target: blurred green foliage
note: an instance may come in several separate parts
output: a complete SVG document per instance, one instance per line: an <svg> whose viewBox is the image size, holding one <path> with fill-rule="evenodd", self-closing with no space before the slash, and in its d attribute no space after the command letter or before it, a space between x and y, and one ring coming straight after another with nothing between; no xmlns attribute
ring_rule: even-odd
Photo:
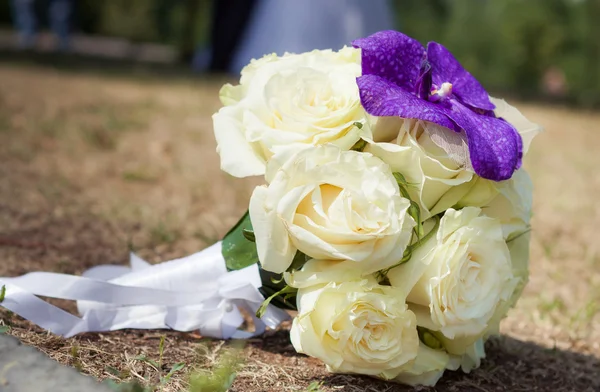
<svg viewBox="0 0 600 392"><path fill-rule="evenodd" d="M478 78L489 91L527 98L555 97L555 99L566 100L584 107L600 107L600 0L395 0L399 24L403 32L423 42L436 41L448 47L468 70Z"/></svg>
<svg viewBox="0 0 600 392"><path fill-rule="evenodd" d="M102 2L95 0L77 0L76 5L76 16L75 24L78 29L89 34L99 34L126 38L134 41L155 42L179 45L182 40L192 39L196 44L207 42L208 26L211 14L211 0L107 0Z"/></svg>
<svg viewBox="0 0 600 392"><path fill-rule="evenodd" d="M475 75L489 90L499 94L530 98L553 97L587 107L600 107L600 0L391 0L395 7L399 29L425 43L432 40L442 43L450 49L469 71ZM211 13L212 0L77 0L76 5L75 28L86 33L121 37L136 41L157 42L177 46L183 60L188 60L196 47L207 43ZM10 23L10 0L0 0L0 24ZM49 0L38 0L40 11Z"/></svg>

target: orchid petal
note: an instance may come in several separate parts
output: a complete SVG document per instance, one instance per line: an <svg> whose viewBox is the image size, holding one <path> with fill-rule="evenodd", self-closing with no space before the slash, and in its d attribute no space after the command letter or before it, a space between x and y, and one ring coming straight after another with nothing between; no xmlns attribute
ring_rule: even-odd
<svg viewBox="0 0 600 392"><path fill-rule="evenodd" d="M480 83L467 71L463 67L448 49L438 43L430 42L427 47L427 57L432 67L433 83L440 86L445 82L452 83L452 93L458 97L461 102L471 107L484 110L491 110L495 109L495 105L491 103L488 94Z"/></svg>
<svg viewBox="0 0 600 392"><path fill-rule="evenodd" d="M477 114L458 102L454 102L452 106L453 109L449 115L456 124L465 131L467 137L471 163L476 174L483 178L495 181L508 180L516 170L520 167L523 153L523 144L520 136L514 127L502 119Z"/></svg>
<svg viewBox="0 0 600 392"><path fill-rule="evenodd" d="M375 75L364 75L357 78L357 83L359 87L361 102L365 110L370 114L376 116L397 116L405 118L413 118L432 122L451 129L457 129L454 123L447 115L452 112L445 107L425 101L406 91L392 82Z"/></svg>
<svg viewBox="0 0 600 392"><path fill-rule="evenodd" d="M507 122L501 119L477 114L461 104L456 102L452 105L452 110L440 105L423 100L382 78L374 75L366 75L356 78L360 91L362 105L369 114L376 116L395 116L418 119L435 123L455 131L464 129L467 136L470 156L474 171L481 177L496 181L505 180L511 177L513 172L520 167L522 155L522 141L516 130Z"/></svg>
<svg viewBox="0 0 600 392"><path fill-rule="evenodd" d="M418 41L403 34L395 31L388 30L379 32L367 37L353 41L353 46L361 49L362 63L362 75L376 75L384 78L407 90L412 91L420 75L420 65L426 53L424 48Z"/></svg>

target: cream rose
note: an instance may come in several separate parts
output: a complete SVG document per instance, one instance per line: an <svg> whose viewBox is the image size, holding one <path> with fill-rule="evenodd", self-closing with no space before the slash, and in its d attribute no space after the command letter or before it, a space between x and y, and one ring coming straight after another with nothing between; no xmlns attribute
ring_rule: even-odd
<svg viewBox="0 0 600 392"><path fill-rule="evenodd" d="M529 261L530 239L530 232L526 231L513 237L507 243L511 258L511 264L512 272L516 280L516 286L508 301L502 302L495 312L489 324L489 328L486 331L486 337L498 334L500 323L506 316L509 310L516 304L522 293L529 279Z"/></svg>
<svg viewBox="0 0 600 392"><path fill-rule="evenodd" d="M507 243L511 259L511 265L512 273L515 278L513 282L516 284L509 299L499 303L488 323L487 327L482 334L451 339L440 336L439 337L444 347L451 355L451 361L448 367L454 370L460 367L463 371L467 372L480 366L481 361L485 356L484 343L490 336L499 334L500 323L510 309L515 305L523 290L528 280L529 272L528 266L529 258L530 232L523 232L512 239Z"/></svg>
<svg viewBox="0 0 600 392"><path fill-rule="evenodd" d="M482 358L483 360L486 356L485 349L485 338L480 337L476 339L470 338L447 339L441 338L442 342L447 350L451 353L447 369L454 370L460 368L463 372L468 373L472 370L480 367Z"/></svg>
<svg viewBox="0 0 600 392"><path fill-rule="evenodd" d="M474 206L481 207L487 205L499 194L498 183L480 178L476 175L471 167L466 136L429 122L391 117L375 118L372 130L372 139L365 150L379 157L391 166L392 170L402 173L413 186L408 189L412 199L419 203L424 220L451 207ZM540 126L527 120L519 111L502 100L490 98L497 107L494 114L511 123L523 138L523 155L528 152L532 139L543 130Z"/></svg>
<svg viewBox="0 0 600 392"><path fill-rule="evenodd" d="M390 271L388 277L392 285L407 290L407 301L417 316L419 324L433 331L438 331L448 339L473 336L478 337L485 332L498 306L504 301L509 301L517 283L512 271L509 250L503 237L500 223L496 220L485 216L480 216L481 208L468 207L458 211L451 209L447 210L441 221L436 234L415 251L408 262Z"/></svg>
<svg viewBox="0 0 600 392"><path fill-rule="evenodd" d="M529 175L524 169L517 170L512 178L496 184L498 195L489 203L482 208L485 215L498 219L502 224L503 233L505 238L509 239L528 230L530 223L532 211L533 185Z"/></svg>
<svg viewBox="0 0 600 392"><path fill-rule="evenodd" d="M354 373L377 376L387 379L392 379L411 361L417 356L419 345L415 316L407 307L399 290L386 286L377 285L374 280L366 280L337 283L330 283L324 286L313 286L307 289L300 289L298 293L298 316L294 319L291 331L291 341L296 350L324 361L330 371L344 373Z"/></svg>
<svg viewBox="0 0 600 392"><path fill-rule="evenodd" d="M496 192L496 196L482 208L484 214L497 220L501 223L504 238L507 242L510 255L512 272L517 282L516 287L509 300L502 303L497 309L490 322L490 326L486 332L487 335L498 333L500 321L505 317L509 309L514 306L528 281L529 271L530 222L532 211L532 197L533 187L530 177L524 169L520 169L508 180L496 183L491 183L486 180L480 179L482 183L493 187Z"/></svg>
<svg viewBox="0 0 600 392"><path fill-rule="evenodd" d="M481 207L485 215L498 219L502 223L502 227L505 238L521 233L529 226L532 210L532 201L533 185L529 175L525 170L521 168L515 172L509 180L498 182L489 181L478 177L474 185L464 197L457 203L456 207L461 208L467 206L472 206Z"/></svg>
<svg viewBox="0 0 600 392"><path fill-rule="evenodd" d="M503 100L490 97L491 102L496 106L494 112L497 117L502 118L514 126L517 131L521 136L523 144L523 157L528 153L531 143L535 136L536 136L543 131L543 127L540 125L529 121L520 111Z"/></svg>
<svg viewBox="0 0 600 392"><path fill-rule="evenodd" d="M398 185L387 165L379 159L370 154L353 151L344 151L334 145L325 145L302 150L276 170L271 170L271 166L278 166L278 159L273 159L267 173L268 186L257 187L252 194L249 211L255 235L258 254L262 267L266 270L277 273L286 272L298 250L314 259L352 262L352 267L368 274L393 265L402 259L403 253L411 238L411 231L415 223L406 211L411 203L400 195Z"/></svg>
<svg viewBox="0 0 600 392"><path fill-rule="evenodd" d="M286 54L281 57L269 55L259 60L254 60L244 69L238 86L226 85L221 89L220 97L224 107L213 116L214 130L220 156L222 170L236 177L243 177L264 174L266 164L274 154L286 149L296 149L301 146L333 143L344 149L350 149L362 136L370 134L367 115L361 105L358 88L355 79L361 72L359 50L351 48L345 48L337 52L327 50L296 54Z"/></svg>
<svg viewBox="0 0 600 392"><path fill-rule="evenodd" d="M450 362L450 357L447 352L440 350L436 350L428 347L420 342L417 357L394 378L394 381L413 386L419 385L430 386L434 386L444 373Z"/></svg>
<svg viewBox="0 0 600 392"><path fill-rule="evenodd" d="M422 218L424 220L453 206L469 191L470 183L474 176L474 172L461 164L437 144L442 144L439 136L444 135L449 140L444 143L451 143L456 147L456 151L468 151L465 139L459 134L432 123L410 119L405 119L386 117L377 119L376 125L373 129L373 143L368 144L364 150L380 158L391 166L392 171L401 173L410 185L408 189L411 198L420 205ZM469 160L463 156L463 160Z"/></svg>

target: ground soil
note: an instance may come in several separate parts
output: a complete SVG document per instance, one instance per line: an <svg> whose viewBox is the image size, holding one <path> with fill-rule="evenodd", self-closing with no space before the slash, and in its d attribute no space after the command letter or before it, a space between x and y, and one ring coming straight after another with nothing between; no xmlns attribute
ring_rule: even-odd
<svg viewBox="0 0 600 392"><path fill-rule="evenodd" d="M14 276L40 270L79 274L93 265L109 263L126 264L130 246L152 263L190 254L219 239L246 209L249 195L259 180L236 180L220 172L209 116L220 106L216 95L222 80L144 75L68 71L40 65L2 64L0 74L0 276ZM521 301L502 324L502 336L487 343L488 356L482 367L469 375L448 372L435 389L420 388L427 391L600 391L600 242L598 238L600 178L597 172L600 162L596 146L600 145L600 115L558 107L520 104L524 113L547 129L536 141L524 164L533 176L535 195L532 240L531 279ZM156 386L174 363L183 362L187 365L160 388L164 391L184 391L191 369L211 369L230 343L207 340L195 334L159 331L127 331L83 335L70 339L53 336L0 309L0 324L9 325L8 333L41 350L54 359L100 379L133 380ZM328 374L320 361L294 353L286 327L249 341L243 349L243 362L231 390L240 392L301 390L326 391L402 391L411 389L362 377ZM140 355L158 361L160 336L167 336L160 370ZM68 310L75 311L73 303L52 301Z"/></svg>

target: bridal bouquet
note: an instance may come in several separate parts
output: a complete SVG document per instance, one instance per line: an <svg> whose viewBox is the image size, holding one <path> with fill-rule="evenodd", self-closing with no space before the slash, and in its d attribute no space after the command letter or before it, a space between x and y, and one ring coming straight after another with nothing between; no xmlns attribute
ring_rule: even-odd
<svg viewBox="0 0 600 392"><path fill-rule="evenodd" d="M382 31L338 51L318 50L303 54L267 55L243 68L239 85L225 85L219 93L223 106L213 117L222 170L236 177L264 175L266 184L255 189L249 202L249 213L223 238L222 253L230 270L237 270L259 262L265 303L258 313L259 317L269 303L298 311L291 328L291 339L296 351L321 359L331 372L356 373L409 384L434 385L446 369L468 371L480 365L487 337L498 332L499 323L519 297L527 280L532 183L520 164L539 128L502 100L491 98L477 80L441 45L432 41L426 47L400 32Z"/></svg>

